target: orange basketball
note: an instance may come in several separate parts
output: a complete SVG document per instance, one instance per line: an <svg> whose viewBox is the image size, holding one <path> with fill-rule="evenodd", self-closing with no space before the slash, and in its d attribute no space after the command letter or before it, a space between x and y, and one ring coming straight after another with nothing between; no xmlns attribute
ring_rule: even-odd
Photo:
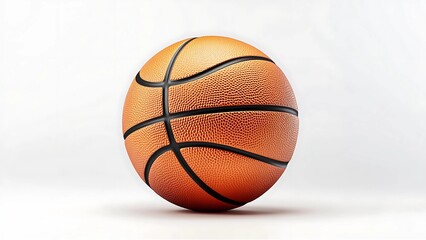
<svg viewBox="0 0 426 240"><path fill-rule="evenodd" d="M289 82L278 66L266 55L257 49L245 43L231 38L214 36L187 39L178 42L159 52L145 64L132 82L125 101L123 113L123 130L127 152L135 169L148 186L165 199L179 206L197 211L223 211L241 206L259 197L277 181L284 171L293 154L298 134L298 114L296 100Z"/></svg>

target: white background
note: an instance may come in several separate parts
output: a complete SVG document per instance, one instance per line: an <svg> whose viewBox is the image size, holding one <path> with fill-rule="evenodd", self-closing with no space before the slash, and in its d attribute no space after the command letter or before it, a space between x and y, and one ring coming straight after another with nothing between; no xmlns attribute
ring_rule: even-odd
<svg viewBox="0 0 426 240"><path fill-rule="evenodd" d="M382 238L426 238L426 149L426 1L325 1L210 1L28 0L0 1L0 239L143 239L159 237L166 238L258 238L309 239ZM134 75L151 56L168 45L185 38L205 35L223 35L239 39L257 47L270 56L284 71L292 84L298 101L300 114L300 134L294 157L285 174L272 189L259 199L240 209L223 214L198 214L182 210L161 199L140 180L130 164L123 144L121 128L121 112L126 92Z"/></svg>

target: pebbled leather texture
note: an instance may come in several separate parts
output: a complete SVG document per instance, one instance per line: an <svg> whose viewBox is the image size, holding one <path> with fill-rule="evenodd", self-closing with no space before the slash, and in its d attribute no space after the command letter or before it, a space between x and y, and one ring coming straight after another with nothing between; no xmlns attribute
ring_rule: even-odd
<svg viewBox="0 0 426 240"><path fill-rule="evenodd" d="M139 123L152 118L160 116L163 114L162 107L162 88L152 88L139 85L134 79L128 91L123 110L123 133L131 127Z"/></svg>
<svg viewBox="0 0 426 240"><path fill-rule="evenodd" d="M152 165L150 176L150 180L151 187L154 191L165 199L179 206L198 211L220 211L235 208L236 206L225 203L212 197L197 185L186 173L172 152L168 151L159 157Z"/></svg>
<svg viewBox="0 0 426 240"><path fill-rule="evenodd" d="M283 173L285 169L280 167L272 166L245 156L218 149L199 147L182 148L182 153L189 165L201 178L204 182L218 192L229 198L242 202L249 202L255 199L264 193L265 189L269 189Z"/></svg>
<svg viewBox="0 0 426 240"><path fill-rule="evenodd" d="M274 184L285 170L286 162L290 161L297 141L298 130L297 103L292 89L284 73L259 50L241 41L224 37L208 36L178 42L162 50L147 62L138 74L143 81L154 83L143 86L133 80L126 98L123 111L123 130L126 148L133 165L140 176L158 194L167 200L179 206L198 211L221 211L238 207L259 197ZM245 61L236 61L196 78L189 79L195 75L236 58L245 58ZM170 86L164 84L167 69L174 57L170 73ZM167 103L163 102L163 88L168 88ZM260 161L259 156L273 160ZM164 113L162 109L169 110L170 116ZM229 147L220 149L219 145ZM192 146L195 141L199 146ZM170 129L165 129L170 123Z"/></svg>
<svg viewBox="0 0 426 240"><path fill-rule="evenodd" d="M232 38L212 36L206 36L204 37L196 38L182 50L174 65L174 69L171 75L171 81L181 79L202 71L212 66L230 59L245 56L259 56L269 58L266 55L256 48L245 43Z"/></svg>
<svg viewBox="0 0 426 240"><path fill-rule="evenodd" d="M281 161L290 161L295 146L297 135L297 127L298 121L296 117L287 113L277 112L253 111L245 112L231 112L199 115L174 119L170 122L177 142L197 141L218 143L241 149Z"/></svg>
<svg viewBox="0 0 426 240"><path fill-rule="evenodd" d="M222 69L207 76L194 81L170 87L169 94L169 98L170 112L177 112L210 107L244 105L264 104L285 106L297 109L297 105L291 87L282 71L272 62L257 60L241 62Z"/></svg>
<svg viewBox="0 0 426 240"><path fill-rule="evenodd" d="M159 122L148 126L141 129L133 133L126 138L125 143L126 148L130 159L134 167L143 180L146 181L144 178L144 173L145 167L149 158L154 152L160 148L169 144L169 141L167 137L165 127L163 122Z"/></svg>
<svg viewBox="0 0 426 240"><path fill-rule="evenodd" d="M140 73L141 78L148 81L153 82L163 82L165 74L171 58L176 51L183 43L187 41L186 39L175 43L168 47L164 49L155 55L141 68Z"/></svg>

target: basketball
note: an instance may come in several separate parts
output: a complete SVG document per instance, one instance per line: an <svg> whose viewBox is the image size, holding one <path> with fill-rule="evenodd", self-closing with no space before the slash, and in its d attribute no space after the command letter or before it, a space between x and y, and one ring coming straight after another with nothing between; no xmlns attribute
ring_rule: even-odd
<svg viewBox="0 0 426 240"><path fill-rule="evenodd" d="M298 113L296 101L293 91L285 75L269 57L253 46L231 38L216 36L206 36L180 41L167 47L148 60L132 81L124 103L122 127L127 151L130 159L138 174L151 189L169 202L188 209L206 212L227 210L239 207L256 199L272 187L284 172L294 152L298 133Z"/></svg>

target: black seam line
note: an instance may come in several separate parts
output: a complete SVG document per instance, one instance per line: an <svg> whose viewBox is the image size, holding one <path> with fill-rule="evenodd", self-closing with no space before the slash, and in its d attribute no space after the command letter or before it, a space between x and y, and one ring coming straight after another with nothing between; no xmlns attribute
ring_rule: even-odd
<svg viewBox="0 0 426 240"><path fill-rule="evenodd" d="M153 153L148 160L145 167L144 174L145 181L148 186L150 186L149 179L149 173L152 166L152 165L157 158L164 153L172 149L170 145L165 145L167 146L162 147Z"/></svg>
<svg viewBox="0 0 426 240"><path fill-rule="evenodd" d="M132 133L142 128L158 122L164 121L165 119L164 115L159 117L157 117L149 119L145 121L139 123L133 126L126 131L123 136L125 140L131 133Z"/></svg>
<svg viewBox="0 0 426 240"><path fill-rule="evenodd" d="M199 185L205 192L209 194L213 197L226 203L239 206L246 204L225 197L215 191L202 181L189 166L182 155L176 141L171 127L170 118L168 96L168 91L170 83L170 75L175 61L178 55L183 48L190 42L196 38L192 38L181 45L177 50L173 56L169 64L165 75L164 82L164 86L162 87L163 93L163 107L164 121L167 134L170 144L169 144L178 161L182 167L195 183Z"/></svg>
<svg viewBox="0 0 426 240"><path fill-rule="evenodd" d="M247 203L243 202L239 202L225 197L217 192L211 188L201 180L191 168L185 160L181 161L180 159L184 159L180 151L180 147L192 147L192 143L195 148L196 142L184 142L182 143L178 143L167 145L161 148L154 152L148 160L145 167L144 174L145 181L148 186L150 186L149 179L149 173L152 166L155 161L160 156L167 151L172 150L175 154L179 162L187 173L193 180L197 184L205 191L209 194L217 199L229 204L241 206ZM207 146L202 145L206 148ZM214 146L209 146L212 147Z"/></svg>
<svg viewBox="0 0 426 240"><path fill-rule="evenodd" d="M265 157L263 156L237 148L232 147L225 145L209 142L201 142L195 141L193 142L187 142L175 143L179 148L200 147L204 147L224 150L230 152L245 156L265 163L274 166L282 168L286 168L289 162L284 162ZM162 147L153 153L148 160L144 172L144 176L146 184L150 187L149 180L149 173L152 166L155 161L159 156L168 151L173 149L170 145L165 145L167 146Z"/></svg>
<svg viewBox="0 0 426 240"><path fill-rule="evenodd" d="M248 111L266 111L281 112L288 113L293 115L298 116L298 111L292 108L283 106L271 105L238 105L236 106L225 106L221 107L205 108L192 110L174 113L169 116L172 118L178 118L191 116L204 114L219 113L229 112Z"/></svg>
<svg viewBox="0 0 426 240"><path fill-rule="evenodd" d="M175 61L178 55L183 48L190 42L197 38L191 38L180 46L176 51L172 57L167 68L164 80L163 82L164 84L162 87L162 100L164 121L166 130L170 143L172 146L175 141L174 135L172 131L169 116L170 118L169 105L168 98L168 94L170 79L171 72Z"/></svg>
<svg viewBox="0 0 426 240"><path fill-rule="evenodd" d="M294 115L294 116L298 116L298 111L292 108L283 106L271 105L240 105L238 106L228 106L222 107L206 108L186 111L174 113L169 114L169 118L172 119L191 116L206 114L218 113L227 112L252 111L269 111L282 112ZM155 123L160 122L165 120L165 116L159 116L142 122L135 125L128 129L124 134L124 140L132 133L142 128Z"/></svg>
<svg viewBox="0 0 426 240"><path fill-rule="evenodd" d="M171 81L168 85L171 86L178 85L193 81L204 77L215 72L234 64L246 61L255 60L268 61L274 63L271 59L259 56L246 56L242 57L239 57L231 59L225 61L208 68L200 72L185 78L175 80ZM164 82L152 82L145 80L140 77L140 73L139 71L135 77L137 83L144 86L149 87L160 87L164 86Z"/></svg>
<svg viewBox="0 0 426 240"><path fill-rule="evenodd" d="M288 163L288 162L279 161L277 160L266 157L250 152L237 148L232 147L227 145L225 145L209 142L199 142L195 141L193 142L187 142L177 143L180 148L199 147L205 147L210 148L219 149L231 152L238 154L255 159L256 160L263 162L267 164L282 168L283 168L287 167Z"/></svg>
<svg viewBox="0 0 426 240"><path fill-rule="evenodd" d="M173 144L172 149L173 147L173 153L174 151L179 162L185 170L190 177L192 178L194 182L200 186L204 191L213 197L223 202L234 205L239 206L241 206L247 203L242 202L239 202L228 198L220 194L214 190L201 180L191 168L185 160L176 144Z"/></svg>
<svg viewBox="0 0 426 240"><path fill-rule="evenodd" d="M138 72L135 77L136 82L141 85L143 86L150 87L162 87L164 86L164 82L153 82L147 81L141 78L140 76L140 72Z"/></svg>

